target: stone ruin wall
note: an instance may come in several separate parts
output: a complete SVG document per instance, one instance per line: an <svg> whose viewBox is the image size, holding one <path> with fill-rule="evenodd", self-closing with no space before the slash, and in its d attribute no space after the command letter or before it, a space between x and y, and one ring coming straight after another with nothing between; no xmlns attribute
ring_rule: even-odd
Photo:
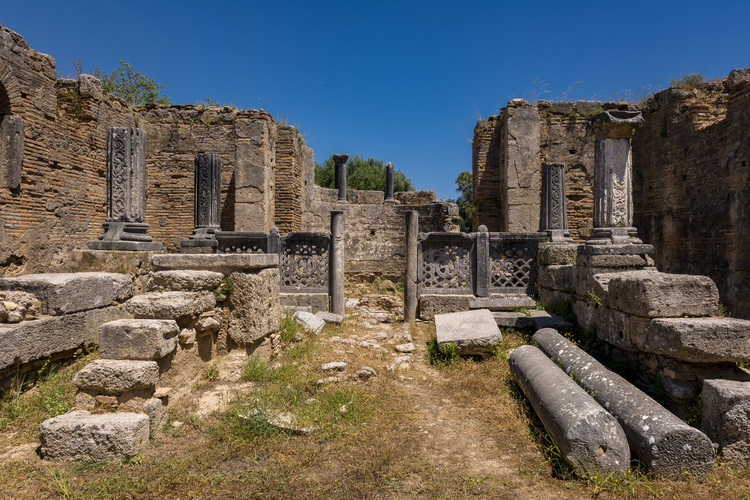
<svg viewBox="0 0 750 500"><path fill-rule="evenodd" d="M655 245L655 261L661 272L706 275L714 280L719 290L721 300L733 317L750 318L750 189L748 185L750 168L750 70L734 70L726 80L708 82L693 89L669 89L653 96L644 106L645 125L633 139L635 222L644 241Z"/></svg>
<svg viewBox="0 0 750 500"><path fill-rule="evenodd" d="M407 211L416 210L419 215L419 232L445 231L458 232L458 206L452 203L436 202L434 191L398 192L393 194L398 204L384 204L384 191L366 191L347 189L347 204L337 204L338 190L315 187L315 200L310 211L306 212L304 218L304 231L330 231L330 211L335 210L344 210L346 277L351 282L372 281L379 278L402 282L405 266L405 216Z"/></svg>

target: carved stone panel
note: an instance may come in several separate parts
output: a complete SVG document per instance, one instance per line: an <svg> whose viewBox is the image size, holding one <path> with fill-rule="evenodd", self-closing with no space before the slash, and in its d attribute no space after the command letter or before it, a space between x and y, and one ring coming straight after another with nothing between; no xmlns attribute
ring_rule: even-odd
<svg viewBox="0 0 750 500"><path fill-rule="evenodd" d="M597 141L595 147L594 211L594 228L617 227L631 227L633 222L632 177L632 160L630 143L629 139L622 138L618 139L606 138Z"/></svg>
<svg viewBox="0 0 750 500"><path fill-rule="evenodd" d="M124 127L113 127L108 129L107 144L107 199L108 203L107 222L143 222L145 217L146 171L145 157L146 135L144 130L136 128Z"/></svg>
<svg viewBox="0 0 750 500"><path fill-rule="evenodd" d="M524 288L536 286L537 265L536 260L538 244L534 242L501 242L490 242L491 282L491 289Z"/></svg>
<svg viewBox="0 0 750 500"><path fill-rule="evenodd" d="M472 268L471 261L472 245L459 242L438 242L432 243L425 241L423 245L422 256L422 264L423 288L463 289L472 290Z"/></svg>
<svg viewBox="0 0 750 500"><path fill-rule="evenodd" d="M195 228L211 228L218 229L220 225L221 158L220 154L209 153L200 153L195 156L194 179L194 191Z"/></svg>
<svg viewBox="0 0 750 500"><path fill-rule="evenodd" d="M282 243L280 262L281 287L298 289L307 288L327 289L329 272L329 250L330 240L326 239L304 239L294 240L286 239Z"/></svg>

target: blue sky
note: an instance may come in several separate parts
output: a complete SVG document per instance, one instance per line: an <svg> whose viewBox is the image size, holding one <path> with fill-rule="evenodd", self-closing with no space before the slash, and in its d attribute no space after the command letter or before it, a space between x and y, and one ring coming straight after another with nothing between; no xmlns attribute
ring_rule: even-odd
<svg viewBox="0 0 750 500"><path fill-rule="evenodd" d="M121 59L167 86L164 91L175 103L196 103L208 97L248 108L260 108L299 127L320 163L334 151L388 160L412 179L417 189L434 189L439 198L456 198L454 179L462 171L471 169L471 137L476 120L496 113L510 98L535 96L572 100L640 94L644 88L667 87L670 80L689 69L713 77L725 76L733 68L750 66L750 1L556 1L472 2L385 0L368 3L352 1L119 1L5 0L0 13L0 24L20 33L31 47L54 57L62 75L74 72L71 61L81 57L85 71L115 69Z"/></svg>

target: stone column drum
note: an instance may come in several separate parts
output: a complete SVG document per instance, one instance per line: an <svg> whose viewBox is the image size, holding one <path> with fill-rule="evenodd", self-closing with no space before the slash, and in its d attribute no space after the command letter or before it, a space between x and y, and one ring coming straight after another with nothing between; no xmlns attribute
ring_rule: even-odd
<svg viewBox="0 0 750 500"><path fill-rule="evenodd" d="M104 233L99 236L99 241L90 241L86 243L90 249L157 251L162 249L162 243L152 242L152 237L147 234L148 225L145 221L145 205L147 184L145 155L146 143L146 131L141 129L126 127L112 127L107 130L107 153L106 157L107 173L107 217L103 225Z"/></svg>
<svg viewBox="0 0 750 500"><path fill-rule="evenodd" d="M404 322L412 322L416 320L417 307L418 303L417 288L418 258L418 211L408 211L405 216L405 222L406 226L405 235L405 246L406 266L404 278Z"/></svg>
<svg viewBox="0 0 750 500"><path fill-rule="evenodd" d="M333 159L335 163L335 187L339 192L338 203L347 203L346 188L346 163L349 157L345 153L340 155L333 155Z"/></svg>
<svg viewBox="0 0 750 500"><path fill-rule="evenodd" d="M540 217L540 232L546 233L550 242L557 243L572 242L568 228L567 219L565 178L565 163L542 163L542 189Z"/></svg>
<svg viewBox="0 0 750 500"><path fill-rule="evenodd" d="M220 205L221 183L221 155L212 153L200 153L195 155L194 178L194 228L193 233L188 239L181 242L182 247L215 247L219 244L215 239L215 232L220 229Z"/></svg>
<svg viewBox="0 0 750 500"><path fill-rule="evenodd" d="M644 120L640 111L606 111L591 118L590 122L596 138L595 147L594 198L594 226L587 244L592 245L633 243L638 244L643 242L637 238L637 230L633 226L632 169L631 138L636 128L643 125Z"/></svg>
<svg viewBox="0 0 750 500"><path fill-rule="evenodd" d="M386 197L384 203L388 204L392 204L396 202L394 198L394 167L392 163L388 162L385 166L386 172Z"/></svg>
<svg viewBox="0 0 750 500"><path fill-rule="evenodd" d="M335 314L343 316L345 313L345 287L344 234L344 211L331 211L331 241L330 264L331 312Z"/></svg>

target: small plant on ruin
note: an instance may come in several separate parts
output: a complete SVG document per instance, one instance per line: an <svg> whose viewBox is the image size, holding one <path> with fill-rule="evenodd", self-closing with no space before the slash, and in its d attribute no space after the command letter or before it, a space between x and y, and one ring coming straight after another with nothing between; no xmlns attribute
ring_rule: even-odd
<svg viewBox="0 0 750 500"><path fill-rule="evenodd" d="M695 87L699 84L705 82L705 72L692 72L686 69L686 71L681 75L678 78L670 79L670 86L673 87L690 89Z"/></svg>
<svg viewBox="0 0 750 500"><path fill-rule="evenodd" d="M427 352L425 355L427 361L432 365L438 367L444 367L452 365L458 362L460 359L457 353L455 344L449 343L439 346L436 337L432 337L427 343Z"/></svg>
<svg viewBox="0 0 750 500"><path fill-rule="evenodd" d="M241 368L241 372L244 379L248 381L257 381L270 378L271 374L273 373L273 369L266 360L257 356L248 356Z"/></svg>
<svg viewBox="0 0 750 500"><path fill-rule="evenodd" d="M588 291L587 294L597 306L601 306L602 305L601 298L597 296L597 295L590 291Z"/></svg>
<svg viewBox="0 0 750 500"><path fill-rule="evenodd" d="M121 60L120 65L116 70L106 73L97 68L94 75L102 81L102 90L107 93L124 100L133 106L143 105L151 103L156 103L168 105L171 104L170 98L160 92L166 87L161 84L137 71L129 64Z"/></svg>
<svg viewBox="0 0 750 500"><path fill-rule="evenodd" d="M298 311L296 309L292 310L286 309L282 314L279 329L282 342L287 343L293 342L297 338L303 328L297 320L297 315Z"/></svg>
<svg viewBox="0 0 750 500"><path fill-rule="evenodd" d="M727 317L729 316L728 311L726 307L723 303L719 303L719 304L716 310L711 313L711 316L718 317Z"/></svg>
<svg viewBox="0 0 750 500"><path fill-rule="evenodd" d="M233 281L225 277L222 281L221 285L218 288L214 290L214 295L217 300L224 300L232 293L234 289L234 285Z"/></svg>
<svg viewBox="0 0 750 500"><path fill-rule="evenodd" d="M210 381L214 381L219 379L219 372L218 365L214 362L208 365L205 369L203 375L205 379Z"/></svg>

